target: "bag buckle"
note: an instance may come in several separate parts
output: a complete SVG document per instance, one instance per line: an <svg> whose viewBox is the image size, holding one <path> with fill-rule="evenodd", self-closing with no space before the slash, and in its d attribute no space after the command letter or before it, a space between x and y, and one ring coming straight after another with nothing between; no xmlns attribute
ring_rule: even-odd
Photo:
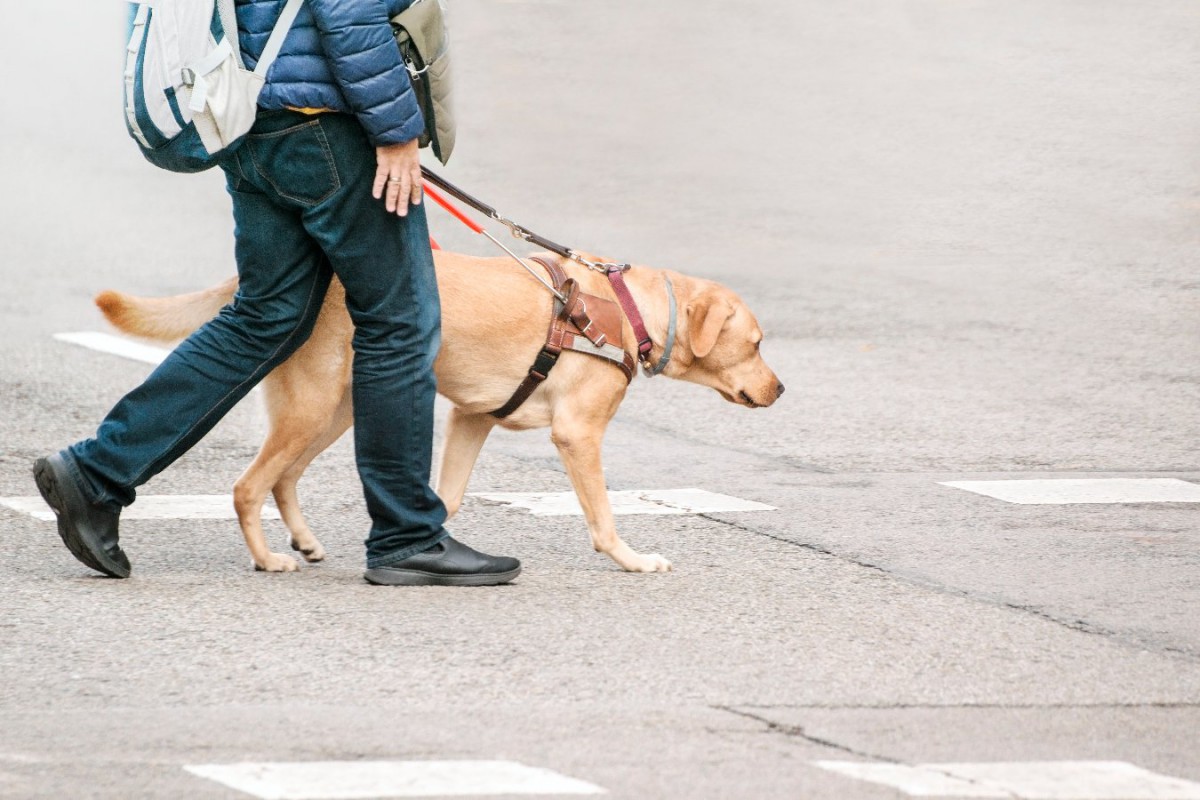
<svg viewBox="0 0 1200 800"><path fill-rule="evenodd" d="M429 64L421 68L416 68L414 60L406 59L404 62L406 70L414 79L429 70Z"/></svg>

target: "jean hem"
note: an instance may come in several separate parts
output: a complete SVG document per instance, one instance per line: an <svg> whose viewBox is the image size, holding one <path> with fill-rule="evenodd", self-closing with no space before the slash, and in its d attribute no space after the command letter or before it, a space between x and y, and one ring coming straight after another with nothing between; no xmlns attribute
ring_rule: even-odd
<svg viewBox="0 0 1200 800"><path fill-rule="evenodd" d="M450 536L449 531L443 529L430 540L395 551L382 556L378 556L367 559L367 568L371 569L389 566L433 547Z"/></svg>
<svg viewBox="0 0 1200 800"><path fill-rule="evenodd" d="M124 507L116 498L109 493L105 492L97 494L89 480L85 477L73 452L68 447L59 452L70 476L87 502L92 505L96 505L117 513Z"/></svg>

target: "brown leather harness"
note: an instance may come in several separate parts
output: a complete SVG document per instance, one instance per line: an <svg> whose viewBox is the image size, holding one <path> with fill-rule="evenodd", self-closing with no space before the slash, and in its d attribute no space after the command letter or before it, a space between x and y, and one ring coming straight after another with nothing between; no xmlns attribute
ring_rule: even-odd
<svg viewBox="0 0 1200 800"><path fill-rule="evenodd" d="M546 379L565 349L606 359L622 370L628 384L633 379L636 360L623 347L623 324L626 316L618 302L582 292L577 281L569 277L557 262L538 256L530 258L546 269L556 291L565 301L556 299L545 343L521 384L505 404L490 414L498 418L505 418L519 408Z"/></svg>

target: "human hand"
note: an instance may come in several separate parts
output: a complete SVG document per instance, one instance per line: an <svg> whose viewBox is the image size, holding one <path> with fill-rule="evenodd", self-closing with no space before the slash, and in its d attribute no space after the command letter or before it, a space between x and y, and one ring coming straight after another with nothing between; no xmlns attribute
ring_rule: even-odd
<svg viewBox="0 0 1200 800"><path fill-rule="evenodd" d="M376 147L377 165L377 173L374 181L372 194L375 199L384 198L387 211L402 217L407 216L409 204L420 205L422 196L422 188L418 141L414 139L404 143Z"/></svg>

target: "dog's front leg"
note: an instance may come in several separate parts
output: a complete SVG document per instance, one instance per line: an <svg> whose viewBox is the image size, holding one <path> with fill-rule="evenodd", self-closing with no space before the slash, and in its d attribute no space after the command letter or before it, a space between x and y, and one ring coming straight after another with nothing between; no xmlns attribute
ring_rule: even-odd
<svg viewBox="0 0 1200 800"><path fill-rule="evenodd" d="M452 517L460 508L467 488L470 476L482 447L497 420L489 414L467 414L456 407L451 410L448 418L436 489L447 510L448 517Z"/></svg>
<svg viewBox="0 0 1200 800"><path fill-rule="evenodd" d="M606 489L601 460L602 440L604 427L590 422L566 420L556 416L552 426L551 438L557 448L585 515L594 549L608 555L627 572L663 572L672 570L672 564L659 554L640 554L623 541L616 531L613 513Z"/></svg>

